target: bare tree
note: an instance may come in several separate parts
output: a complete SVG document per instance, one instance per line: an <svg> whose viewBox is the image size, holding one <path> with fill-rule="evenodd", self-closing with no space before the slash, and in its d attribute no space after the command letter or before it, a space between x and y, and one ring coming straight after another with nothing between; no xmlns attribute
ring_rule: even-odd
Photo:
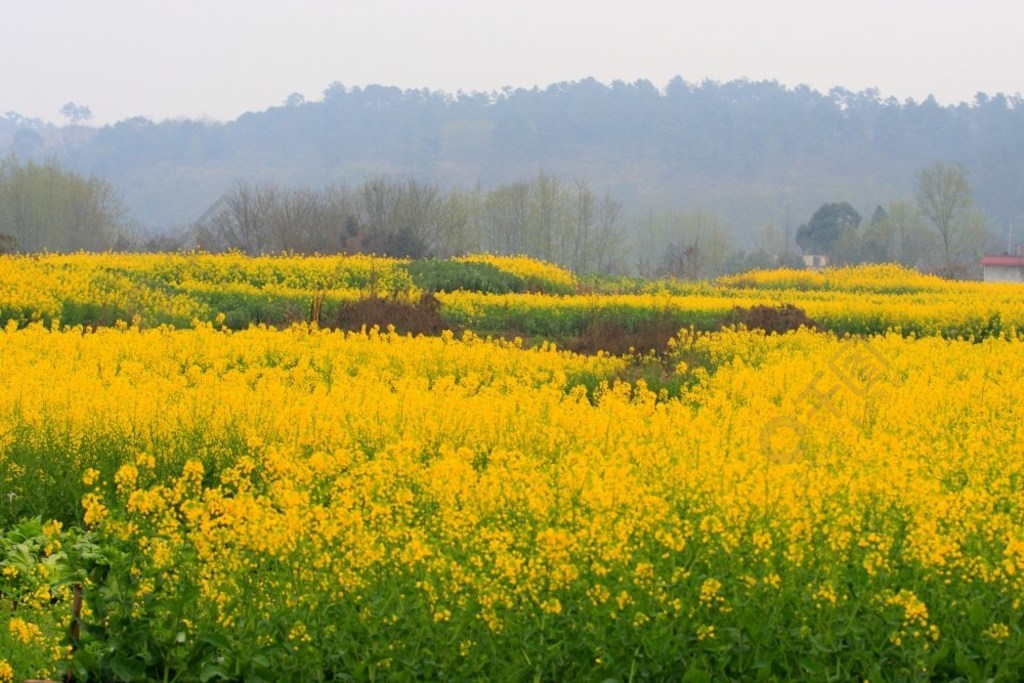
<svg viewBox="0 0 1024 683"><path fill-rule="evenodd" d="M730 242L727 234L713 215L703 210L697 210L682 214L671 213L669 218L670 228L668 243L664 246L661 271L682 279L698 279L715 276L721 274L729 254Z"/></svg>
<svg viewBox="0 0 1024 683"><path fill-rule="evenodd" d="M274 215L279 209L281 190L276 186L269 184L259 186L240 182L218 202L217 210L197 225L197 233L209 234L219 248L236 249L250 255L257 255L272 251L272 244Z"/></svg>
<svg viewBox="0 0 1024 683"><path fill-rule="evenodd" d="M387 176L379 175L364 181L360 193L363 224L374 239L381 239L395 230L394 223L400 191L397 181Z"/></svg>
<svg viewBox="0 0 1024 683"><path fill-rule="evenodd" d="M480 206L480 190L469 191L451 190L439 203L437 209L437 219L434 224L436 231L431 241L433 254L443 259L480 250L481 244L478 229Z"/></svg>
<svg viewBox="0 0 1024 683"><path fill-rule="evenodd" d="M663 212L659 213L648 211L639 218L635 223L633 231L634 237L634 251L636 258L636 270L641 277L652 277L656 275L661 259L669 245L668 213Z"/></svg>
<svg viewBox="0 0 1024 683"><path fill-rule="evenodd" d="M346 185L335 185L322 192L322 213L313 229L312 242L315 250L321 253L357 253L368 249L369 237L360 222L359 195Z"/></svg>
<svg viewBox="0 0 1024 683"><path fill-rule="evenodd" d="M574 272L579 273L587 270L591 236L596 218L595 198L586 180L580 180L575 183L574 204L574 224L573 228L570 267Z"/></svg>
<svg viewBox="0 0 1024 683"><path fill-rule="evenodd" d="M324 212L324 199L320 194L307 189L281 192L274 203L268 207L269 229L268 241L272 251L310 253L316 249L312 242L317 226Z"/></svg>
<svg viewBox="0 0 1024 683"><path fill-rule="evenodd" d="M526 246L525 234L529 210L530 187L526 182L518 181L507 185L500 187L489 194L485 203L487 248L506 254L523 254Z"/></svg>
<svg viewBox="0 0 1024 683"><path fill-rule="evenodd" d="M775 263L779 261L785 247L784 240L784 233L773 223L768 223L761 228L758 234L757 241L757 248L766 255L771 263Z"/></svg>
<svg viewBox="0 0 1024 683"><path fill-rule="evenodd" d="M561 235L567 220L566 191L564 185L557 177L541 172L533 182L531 195L529 228L527 232L526 253L551 261L556 261L565 255L555 253L556 237Z"/></svg>
<svg viewBox="0 0 1024 683"><path fill-rule="evenodd" d="M613 198L606 192L597 212L596 229L594 237L593 268L598 272L606 272L611 268L615 255L621 251L622 242L621 223L623 209L622 204Z"/></svg>
<svg viewBox="0 0 1024 683"><path fill-rule="evenodd" d="M392 249L399 256L422 257L432 253L438 230L440 195L440 189L436 184L421 182L412 178L408 178L398 184L399 189L394 217L395 228L392 239L395 243ZM395 248L400 241L402 247Z"/></svg>
<svg viewBox="0 0 1024 683"><path fill-rule="evenodd" d="M919 189L917 195L918 205L922 214L934 225L941 239L947 269L953 265L955 246L961 234L969 228L968 221L973 203L972 192L965 168L959 164L948 166L938 160L932 167L921 170L918 176Z"/></svg>

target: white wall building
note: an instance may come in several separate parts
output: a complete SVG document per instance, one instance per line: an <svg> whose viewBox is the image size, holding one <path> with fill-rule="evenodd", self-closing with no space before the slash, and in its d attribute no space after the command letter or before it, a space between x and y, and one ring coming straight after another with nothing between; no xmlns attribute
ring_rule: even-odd
<svg viewBox="0 0 1024 683"><path fill-rule="evenodd" d="M802 257L806 268L810 270L819 271L828 266L829 264L829 259L828 255L818 254L804 254Z"/></svg>
<svg viewBox="0 0 1024 683"><path fill-rule="evenodd" d="M983 269L983 280L987 282L1024 282L1024 248L1018 247L1016 255L1005 254L1001 255L985 255L980 262Z"/></svg>

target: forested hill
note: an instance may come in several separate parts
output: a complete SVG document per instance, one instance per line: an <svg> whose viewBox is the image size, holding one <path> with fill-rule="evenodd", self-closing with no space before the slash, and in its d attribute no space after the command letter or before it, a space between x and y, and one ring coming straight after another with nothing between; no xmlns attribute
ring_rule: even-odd
<svg viewBox="0 0 1024 683"><path fill-rule="evenodd" d="M972 103L955 106L881 98L876 90L856 93L837 88L825 94L803 87L788 89L774 82L689 83L677 77L662 90L647 82L603 84L591 79L528 90L458 94L375 86L361 88L332 84L315 103L292 95L284 105L222 123L187 120L156 122L138 118L101 128L46 126L11 115L0 121L0 153L16 152L20 158L54 157L75 169L104 176L121 192L133 216L145 227L161 230L191 222L237 181L271 180L294 186L320 187L334 182L356 182L377 173L406 174L439 184L489 187L545 171L567 179L586 179L595 189L611 191L630 211L666 207L707 209L735 234L744 235L769 222L782 225L789 211L796 226L823 202L849 201L867 215L875 206L911 196L919 169L938 160L966 165L977 201L997 231L1024 212L1024 99L979 94Z"/></svg>

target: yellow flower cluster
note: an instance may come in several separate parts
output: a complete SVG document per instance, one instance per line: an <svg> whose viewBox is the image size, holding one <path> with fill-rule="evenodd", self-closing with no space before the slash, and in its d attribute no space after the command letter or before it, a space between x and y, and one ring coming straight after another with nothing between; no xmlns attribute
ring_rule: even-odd
<svg viewBox="0 0 1024 683"><path fill-rule="evenodd" d="M96 330L11 322L0 331L0 492L21 501L39 490L74 493L66 504L102 541L130 546L129 617L188 586L200 596L172 623L175 643L213 630L229 634L273 623L294 655L313 661L323 643L359 628L400 630L419 619L423 637L442 633L458 659L504 650L501 639L552 630L601 643L585 660L604 666L612 643L652 633L696 647L717 647L734 633L752 632L771 605L795 620L779 628L779 638L813 639L815 628L838 630L867 619L895 650L923 651L942 639L982 638L992 648L1018 637L1024 577L1024 440L1024 338L1010 331L1024 319L1019 288L951 284L889 268L752 276L685 293L563 297L453 293L438 295L446 311L472 327L491 314L540 321L556 335L597 311L636 321L659 311L713 317L742 306L793 301L822 322L935 331L988 326L977 341L885 334L851 338L804 330L781 336L740 329L681 334L670 346L660 372L678 381L679 395L652 392L642 381L624 383L628 361L453 334L413 338L378 329L344 334L306 325L234 332L202 322L185 331L125 324ZM129 258L76 255L15 259L16 268L0 270L0 298L37 296L26 284L33 275L55 288L54 302L93 301L147 278L169 283L159 307L183 306L179 315L213 318L169 292L342 292L401 279L390 260L154 256ZM401 639L367 636L361 642L387 642L372 658L382 670L401 660ZM16 616L1 635L20 645L43 640ZM508 258L502 267L525 277L557 277ZM47 290L30 306L19 320L48 316ZM0 582L22 581L27 571L7 561ZM51 594L27 592L26 608L44 606ZM41 583L48 564L31 572Z"/></svg>
<svg viewBox="0 0 1024 683"><path fill-rule="evenodd" d="M525 256L504 256L485 254L480 254L456 258L455 261L485 263L491 265L502 271L519 277L528 282L533 281L555 285L554 289L558 290L573 291L576 285L576 279L572 272L561 267L541 260Z"/></svg>
<svg viewBox="0 0 1024 683"><path fill-rule="evenodd" d="M254 328L236 334L204 326L185 331L135 329L55 332L39 326L1 332L0 434L19 434L18 452L61 444L62 469L78 470L90 488L83 502L87 524L136 545L146 560L139 596L188 579L197 583L216 623L224 629L279 610L317 609L394 584L405 600L417 595L438 625L472 614L496 633L528 613L553 619L586 608L641 629L689 614L701 638L714 638L716 622L766 595L800 594L812 605L840 606L850 597L830 587L857 583L879 609L900 606L904 630L938 638L939 628L917 595L978 583L1004 603L1024 591L1017 550L1022 546L1024 452L1018 426L1024 421L1024 341L999 337L975 343L890 335L850 340L806 331L782 336L730 330L686 340L718 369L700 374L680 398L661 399L640 385L611 384L589 395L573 378L612 376L623 361L465 338L410 338L389 333L343 334L301 326L282 331ZM125 462L98 463L88 445L99 441L135 455ZM359 608L359 619L391 618L395 606ZM49 475L39 468L5 482L11 488ZM314 622L293 645L325 637ZM778 455L774 430L787 430L784 459ZM0 460L15 455L7 438Z"/></svg>
<svg viewBox="0 0 1024 683"><path fill-rule="evenodd" d="M9 630L15 641L24 644L31 644L42 639L42 635L41 631L37 625L26 621L18 617L14 617L9 620L8 625Z"/></svg>
<svg viewBox="0 0 1024 683"><path fill-rule="evenodd" d="M994 640L1001 642L1009 638L1010 634L1010 628L1004 623L994 623L986 630L985 635Z"/></svg>
<svg viewBox="0 0 1024 683"><path fill-rule="evenodd" d="M720 277L716 282L724 286L736 288L853 291L886 292L935 291L952 289L958 285L897 264L869 264L825 269L821 271L788 269L760 270Z"/></svg>
<svg viewBox="0 0 1024 683"><path fill-rule="evenodd" d="M93 324L109 317L108 325L118 318L129 322L134 316L151 325L168 322L187 327L193 319L210 320L220 311L212 310L208 302L241 296L260 300L272 296L292 298L300 308L307 308L313 294L328 294L335 299L356 298L361 293L407 292L413 287L403 260L365 255L309 257L289 256L248 257L240 254L102 254L78 253L14 256L0 256L0 320L11 319L23 322L83 317Z"/></svg>

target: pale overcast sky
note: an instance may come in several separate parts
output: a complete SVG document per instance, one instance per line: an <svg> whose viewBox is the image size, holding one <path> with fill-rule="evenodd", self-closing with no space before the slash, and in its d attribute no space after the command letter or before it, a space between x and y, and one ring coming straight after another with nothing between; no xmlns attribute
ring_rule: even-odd
<svg viewBox="0 0 1024 683"><path fill-rule="evenodd" d="M976 92L1015 94L1024 89L1024 3L1013 0L723 0L632 2L613 0L297 0L289 3L263 0L0 0L0 109L59 122L58 109L68 100L92 108L95 124L141 115L158 120L182 116L224 120L281 103L293 91L315 101L332 81L361 86L373 83L453 92L539 86L593 76L601 81L648 79L661 88L676 74L687 80L775 79L787 86L806 84L823 92L837 85L856 91L877 86L884 96L921 99L932 93L942 104L971 100Z"/></svg>

